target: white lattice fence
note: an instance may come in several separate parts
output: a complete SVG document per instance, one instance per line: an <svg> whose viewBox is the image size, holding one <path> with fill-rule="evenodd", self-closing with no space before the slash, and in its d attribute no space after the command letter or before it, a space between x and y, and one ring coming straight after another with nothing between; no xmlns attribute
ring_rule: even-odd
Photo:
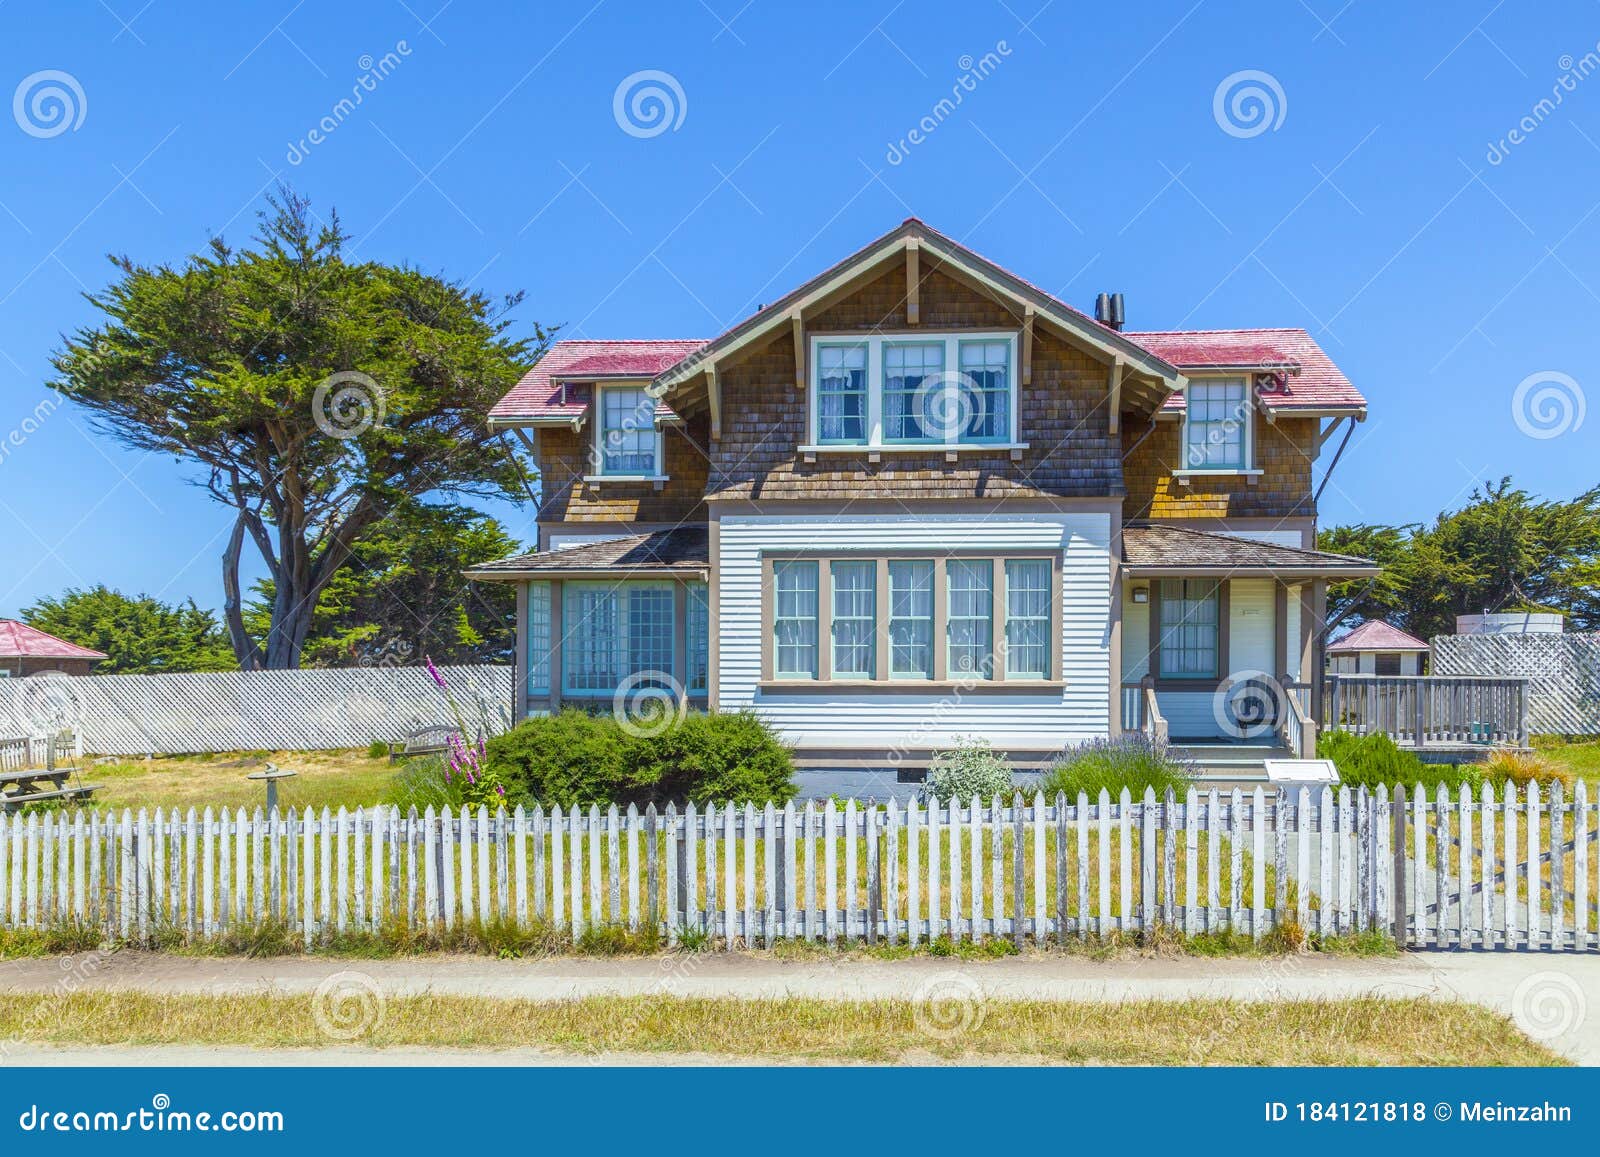
<svg viewBox="0 0 1600 1157"><path fill-rule="evenodd" d="M181 753L240 750L311 750L365 745L373 740L398 741L416 727L451 722L447 699L424 667L376 667L372 668L203 673L145 676L34 677L0 683L0 734L35 735L55 726L71 726L81 735L83 750L96 754ZM509 725L513 675L510 667L481 665L440 668L468 723L476 728L481 714L495 731Z"/></svg>
<svg viewBox="0 0 1600 1157"><path fill-rule="evenodd" d="M1529 728L1536 734L1600 734L1600 633L1569 634L1446 635L1431 640L1433 673L1441 675L1471 675L1528 678L1530 682Z"/></svg>

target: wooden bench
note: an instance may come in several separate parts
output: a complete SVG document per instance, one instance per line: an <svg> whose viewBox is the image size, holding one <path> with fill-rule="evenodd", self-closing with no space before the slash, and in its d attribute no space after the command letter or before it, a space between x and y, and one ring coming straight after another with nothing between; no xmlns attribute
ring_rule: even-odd
<svg viewBox="0 0 1600 1157"><path fill-rule="evenodd" d="M72 767L43 769L24 769L0 773L0 807L9 812L29 803L60 799L87 799L100 785L69 785L68 781L75 776L77 769Z"/></svg>
<svg viewBox="0 0 1600 1157"><path fill-rule="evenodd" d="M448 751L450 737L456 733L456 728L449 725L431 725L409 731L401 744L389 744L389 761L393 763L405 758L422 755L441 754Z"/></svg>

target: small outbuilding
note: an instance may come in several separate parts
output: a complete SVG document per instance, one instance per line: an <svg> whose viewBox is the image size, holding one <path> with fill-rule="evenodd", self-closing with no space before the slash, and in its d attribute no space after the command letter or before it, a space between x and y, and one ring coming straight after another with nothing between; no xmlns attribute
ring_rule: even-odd
<svg viewBox="0 0 1600 1157"><path fill-rule="evenodd" d="M1335 674L1423 675L1424 658L1430 651L1429 644L1387 623L1369 620L1327 648L1328 671Z"/></svg>
<svg viewBox="0 0 1600 1157"><path fill-rule="evenodd" d="M92 664L109 657L104 653L72 643L17 620L0 619L0 678L21 677L52 671L76 676L89 674Z"/></svg>

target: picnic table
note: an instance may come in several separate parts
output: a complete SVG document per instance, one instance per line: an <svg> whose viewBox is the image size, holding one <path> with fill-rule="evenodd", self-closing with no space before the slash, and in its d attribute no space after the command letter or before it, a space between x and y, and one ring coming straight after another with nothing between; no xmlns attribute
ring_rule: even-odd
<svg viewBox="0 0 1600 1157"><path fill-rule="evenodd" d="M0 806L9 811L28 803L57 799L87 799L100 785L68 784L78 771L75 767L55 767L14 770L0 773Z"/></svg>

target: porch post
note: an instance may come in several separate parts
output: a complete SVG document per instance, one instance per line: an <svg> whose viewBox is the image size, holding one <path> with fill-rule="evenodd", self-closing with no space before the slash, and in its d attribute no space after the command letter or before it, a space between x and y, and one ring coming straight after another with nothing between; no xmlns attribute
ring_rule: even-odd
<svg viewBox="0 0 1600 1157"><path fill-rule="evenodd" d="M1311 663L1305 670L1305 675L1311 684L1310 713L1314 722L1323 719L1323 707L1324 667L1327 581L1322 578L1314 578L1310 584L1310 637L1307 647Z"/></svg>
<svg viewBox="0 0 1600 1157"><path fill-rule="evenodd" d="M1274 579L1274 652L1275 674L1280 683L1287 682L1289 669L1290 642L1288 638L1288 586L1280 579Z"/></svg>
<svg viewBox="0 0 1600 1157"><path fill-rule="evenodd" d="M517 725L527 717L529 664L528 637L528 620L529 586L526 581L516 585L516 616L513 701L513 726Z"/></svg>
<svg viewBox="0 0 1600 1157"><path fill-rule="evenodd" d="M1118 739L1123 731L1121 686L1123 675L1123 608L1124 590L1121 560L1123 556L1120 507L1110 520L1110 600L1108 630L1109 700L1108 705L1108 739ZM1052 644L1056 652L1055 666L1059 667L1059 658L1063 645L1062 633L1058 630ZM1053 587L1056 613L1052 618L1060 620L1061 592ZM1058 570L1061 562L1059 552L1055 563Z"/></svg>

